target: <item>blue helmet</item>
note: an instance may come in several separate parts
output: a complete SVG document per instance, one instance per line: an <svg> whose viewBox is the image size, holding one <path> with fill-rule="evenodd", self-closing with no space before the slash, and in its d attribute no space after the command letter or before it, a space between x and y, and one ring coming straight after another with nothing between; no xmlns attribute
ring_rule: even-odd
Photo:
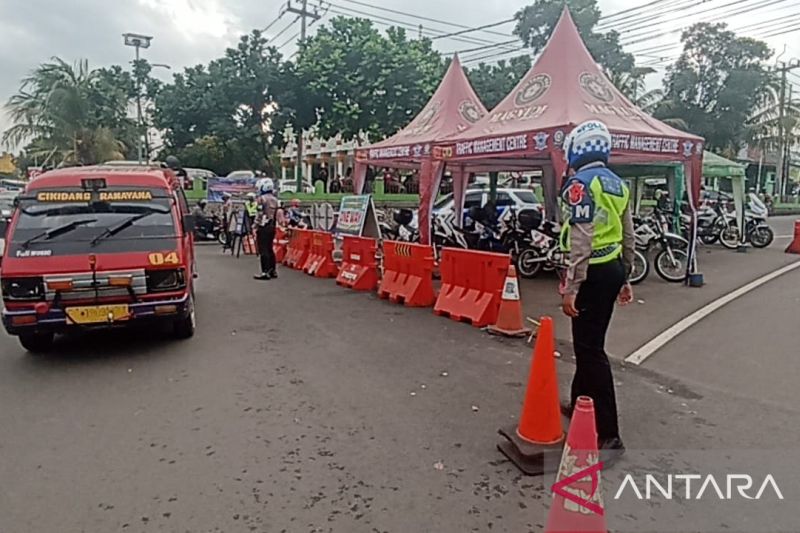
<svg viewBox="0 0 800 533"><path fill-rule="evenodd" d="M605 124L597 120L589 120L579 125L570 132L564 143L565 157L569 166L574 169L578 169L583 166L590 163L600 161L607 163L610 156L612 140L610 132Z"/></svg>

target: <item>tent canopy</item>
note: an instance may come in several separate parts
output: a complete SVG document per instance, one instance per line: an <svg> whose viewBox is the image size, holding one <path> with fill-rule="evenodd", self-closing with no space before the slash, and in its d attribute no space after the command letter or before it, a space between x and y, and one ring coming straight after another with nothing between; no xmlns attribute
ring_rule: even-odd
<svg viewBox="0 0 800 533"><path fill-rule="evenodd" d="M475 93L456 54L438 87L426 105L408 125L389 138L358 150L357 157L359 162L380 166L389 166L403 168L414 168L419 166L421 158L430 158L434 143L469 130L472 126L487 114L487 110Z"/></svg>
<svg viewBox="0 0 800 533"><path fill-rule="evenodd" d="M703 158L703 176L710 178L736 178L745 179L745 166L711 152L705 150Z"/></svg>
<svg viewBox="0 0 800 533"><path fill-rule="evenodd" d="M624 163L666 161L675 163L702 158L702 138L678 130L646 114L612 85L601 68L593 59L583 42L566 6L547 44L531 69L505 99L500 102L493 110L466 132L454 134L438 152L445 161L464 164L469 171L506 170L531 167L534 163L551 163L561 172L564 166L561 150L565 135L575 126L589 119L599 119L608 126L613 136L612 163Z"/></svg>

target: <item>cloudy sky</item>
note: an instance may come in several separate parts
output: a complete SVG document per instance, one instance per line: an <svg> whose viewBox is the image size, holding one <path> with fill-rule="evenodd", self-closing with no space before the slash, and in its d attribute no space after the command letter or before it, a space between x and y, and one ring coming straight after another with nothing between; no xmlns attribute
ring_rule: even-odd
<svg viewBox="0 0 800 533"><path fill-rule="evenodd" d="M127 63L134 51L123 46L121 33L132 32L154 36L152 47L143 53L150 62L170 65L174 69L205 62L222 54L224 49L237 41L239 35L253 28L264 28L271 24L267 32L288 56L294 51L293 38L300 28L293 15L285 14L276 21L287 1L276 0L0 0L0 73L0 104L18 89L19 80L38 64L56 55L70 62L85 57L93 67ZM681 50L674 46L680 35L680 29L693 22L723 20L743 34L758 37L800 28L800 0L598 0L605 15L649 4L648 8L616 16L629 50L637 53L637 62L662 69ZM323 17L319 24L338 13L375 18L380 28L393 21L417 28L420 23L424 34L433 35L456 31L463 27L474 27L511 18L517 10L531 2L524 0L309 0L309 6L317 6ZM437 46L441 51L467 50L511 40L512 23L454 38L436 39ZM800 58L800 30L764 39L779 53L787 46L783 59ZM503 48L489 48L461 54L467 64L481 60L492 61L520 53L513 44ZM169 80L170 73L165 69L156 69L158 76ZM6 117L0 113L0 132L8 125ZM652 20L639 22L631 16L650 16ZM800 86L800 72L792 80ZM409 14L440 21L421 20ZM659 84L657 75L650 83ZM505 49L507 56L497 55ZM606 23L612 26L613 17Z"/></svg>

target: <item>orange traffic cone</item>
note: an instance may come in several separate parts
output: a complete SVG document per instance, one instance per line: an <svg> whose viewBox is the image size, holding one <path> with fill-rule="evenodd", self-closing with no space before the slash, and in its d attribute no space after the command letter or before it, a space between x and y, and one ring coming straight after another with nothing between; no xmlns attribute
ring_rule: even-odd
<svg viewBox="0 0 800 533"><path fill-rule="evenodd" d="M786 253L800 254L800 220L796 220L794 226L794 236L792 241L785 250Z"/></svg>
<svg viewBox="0 0 800 533"><path fill-rule="evenodd" d="M597 533L608 533L600 485L600 473L604 465L599 459L593 402L590 397L582 396L577 399L570 427L553 490L553 498L544 533L568 532Z"/></svg>
<svg viewBox="0 0 800 533"><path fill-rule="evenodd" d="M523 326L521 303L518 279L514 265L509 265L508 272L505 280L503 292L496 323L487 327L487 329L490 333L513 337L523 337L530 333L529 329Z"/></svg>
<svg viewBox="0 0 800 533"><path fill-rule="evenodd" d="M558 381L555 363L555 343L552 318L543 316L535 344L529 378L519 423L517 427L500 428L499 433L508 440L498 443L498 448L523 472L530 475L537 475L555 470L562 443L564 439L563 422L561 416L559 402Z"/></svg>

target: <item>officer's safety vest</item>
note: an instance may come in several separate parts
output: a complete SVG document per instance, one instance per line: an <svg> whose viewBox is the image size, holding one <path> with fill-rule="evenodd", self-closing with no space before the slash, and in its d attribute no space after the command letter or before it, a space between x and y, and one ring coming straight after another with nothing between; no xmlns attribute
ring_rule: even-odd
<svg viewBox="0 0 800 533"><path fill-rule="evenodd" d="M254 202L246 202L245 207L250 218L252 220L254 219L258 212L258 204Z"/></svg>
<svg viewBox="0 0 800 533"><path fill-rule="evenodd" d="M594 167L580 170L575 176L569 178L562 191L562 200L567 212L561 234L560 242L563 250L569 251L571 224L594 222L594 231L590 264L596 264L608 262L620 256L622 252L623 230L622 216L629 202L630 194L629 189L622 179L605 167Z"/></svg>

